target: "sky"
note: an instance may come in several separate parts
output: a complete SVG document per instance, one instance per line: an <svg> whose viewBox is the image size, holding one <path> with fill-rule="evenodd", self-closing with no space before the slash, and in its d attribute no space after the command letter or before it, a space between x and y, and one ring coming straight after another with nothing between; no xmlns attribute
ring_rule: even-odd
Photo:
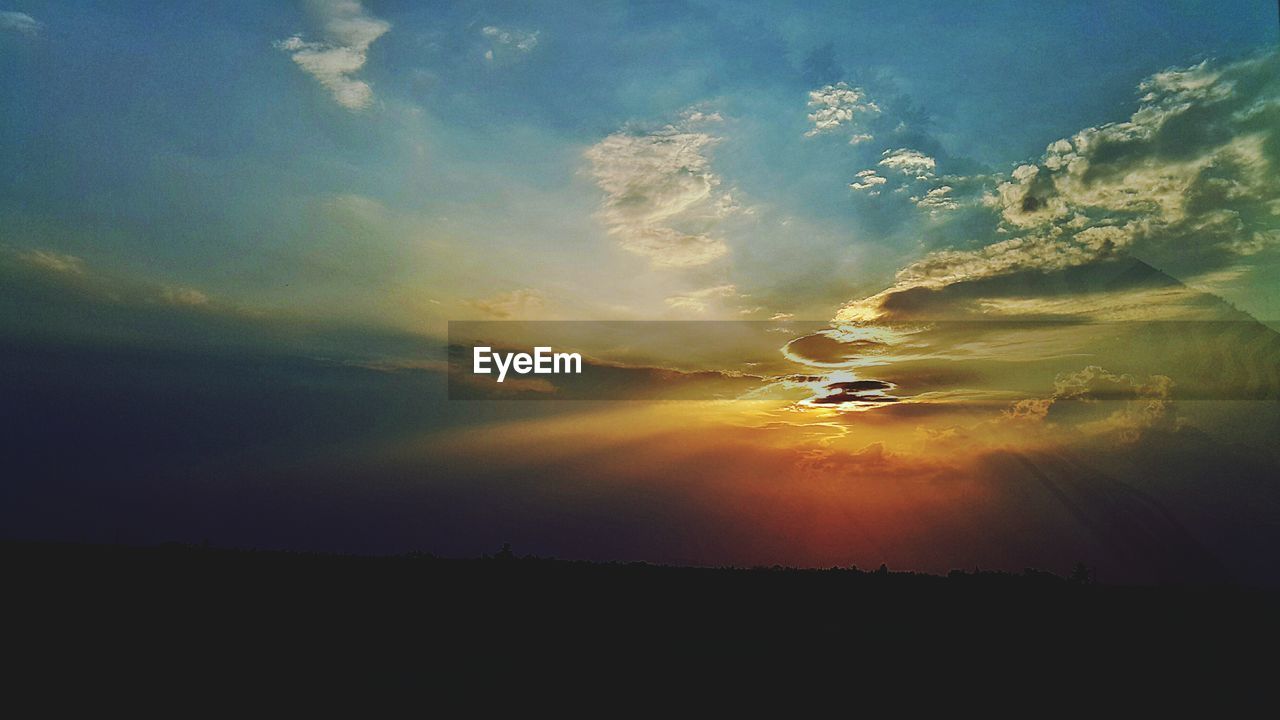
<svg viewBox="0 0 1280 720"><path fill-rule="evenodd" d="M1134 581L1220 574L1253 582L1280 582L1280 567L1262 553L1280 516L1275 447L1280 276L1280 25L1273 2L1031 3L439 3L332 0L207 5L9 1L0 10L0 329L14 475L0 529L11 536L146 541L205 538L232 545L475 555L511 541L520 550L563 556L710 564L889 564L944 573L949 567L1065 567L1084 559ZM583 351L594 374L580 382L466 387L484 399L460 400L447 368L450 321L507 321L475 327L511 344L560 341Z"/></svg>

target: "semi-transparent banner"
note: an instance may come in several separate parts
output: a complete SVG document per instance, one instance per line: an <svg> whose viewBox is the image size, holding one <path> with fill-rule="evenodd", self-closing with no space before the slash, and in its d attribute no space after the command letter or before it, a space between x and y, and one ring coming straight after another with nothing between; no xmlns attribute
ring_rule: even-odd
<svg viewBox="0 0 1280 720"><path fill-rule="evenodd" d="M1268 325L1251 321L1108 322L1045 321L924 321L838 325L820 321L457 321L449 323L448 381L451 400L786 400L813 407L858 411L901 402L1004 404L1049 393L1072 394L1091 402L1169 398L1184 400L1275 400L1280 397L1280 335Z"/></svg>

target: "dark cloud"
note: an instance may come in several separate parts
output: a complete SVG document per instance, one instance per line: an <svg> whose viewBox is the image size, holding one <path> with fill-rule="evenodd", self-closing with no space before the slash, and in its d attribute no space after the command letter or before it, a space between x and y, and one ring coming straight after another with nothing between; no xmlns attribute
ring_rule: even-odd
<svg viewBox="0 0 1280 720"><path fill-rule="evenodd" d="M877 380L858 380L856 381L846 381L830 383L825 386L826 388L850 392L854 392L874 390L885 390L890 389L894 386L889 383Z"/></svg>
<svg viewBox="0 0 1280 720"><path fill-rule="evenodd" d="M874 311L882 320L937 320L973 318L991 318L991 312L979 301L1006 298L1023 298L1044 300L1065 299L1130 291L1168 289L1187 290L1188 295L1198 295L1197 302L1208 308L1218 308L1224 318L1233 312L1219 299L1187 289L1186 285L1144 262L1131 257L1119 256L1084 265L1053 270L1027 269L961 280L934 286L913 286L887 291L868 301L865 307ZM1035 319L1038 314L1050 315L1059 320L1072 320L1072 316L1056 307L1051 313L1032 304L1026 306L1023 319ZM1015 314L1002 313L1006 320Z"/></svg>
<svg viewBox="0 0 1280 720"><path fill-rule="evenodd" d="M872 404L885 404L898 402L902 399L892 396L876 395L842 391L832 394L814 398L810 402L817 405Z"/></svg>
<svg viewBox="0 0 1280 720"><path fill-rule="evenodd" d="M785 350L794 357L802 361L808 361L821 364L837 364L868 355L882 354L890 347L887 343L871 339L839 339L823 333L815 333L798 338L787 343Z"/></svg>

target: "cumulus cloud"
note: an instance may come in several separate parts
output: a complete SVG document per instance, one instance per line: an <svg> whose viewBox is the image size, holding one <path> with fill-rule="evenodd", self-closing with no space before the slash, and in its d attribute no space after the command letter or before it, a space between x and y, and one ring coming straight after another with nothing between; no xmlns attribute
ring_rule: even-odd
<svg viewBox="0 0 1280 720"><path fill-rule="evenodd" d="M879 186L886 184L887 178L878 175L876 170L872 169L867 169L857 173L856 180L850 183L849 187L856 190L860 190L871 191L867 194L874 195L879 194Z"/></svg>
<svg viewBox="0 0 1280 720"><path fill-rule="evenodd" d="M350 110L360 110L368 107L373 101L373 92L368 83L353 76L366 64L368 47L390 29L390 23L369 15L358 0L313 0L311 5L322 26L324 39L320 41L306 41L299 35L275 42L276 47L290 54L294 62L324 86L339 104Z"/></svg>
<svg viewBox="0 0 1280 720"><path fill-rule="evenodd" d="M43 28L43 24L28 14L15 11L0 11L0 30L11 31L31 37L37 36Z"/></svg>
<svg viewBox="0 0 1280 720"><path fill-rule="evenodd" d="M950 185L943 185L927 191L924 196L912 196L912 201L919 207L933 212L958 209L959 204L955 199L949 196L953 189Z"/></svg>
<svg viewBox="0 0 1280 720"><path fill-rule="evenodd" d="M810 137L843 129L847 130L858 127L863 117L877 115L882 111L876 104L868 99L865 91L860 88L851 87L842 81L809 92L808 108L812 111L807 116L813 127L804 134ZM863 131L851 133L850 144L856 144L872 139L871 135Z"/></svg>
<svg viewBox="0 0 1280 720"><path fill-rule="evenodd" d="M1078 372L1060 374L1055 378L1053 400L1074 400L1086 402L1095 402L1101 400L1127 400L1148 397L1162 399L1168 398L1172 385L1170 378L1162 375L1151 376L1145 381L1139 381L1135 376L1128 374L1114 374L1098 366L1089 366Z"/></svg>
<svg viewBox="0 0 1280 720"><path fill-rule="evenodd" d="M1013 403L1003 414L1010 420L1071 424L1085 431L1118 433L1121 440L1135 441L1145 429L1172 427L1174 422L1172 393L1173 381L1165 375L1151 375L1143 381L1131 374L1115 374L1095 364L1077 372L1059 373L1055 379L1053 392L1049 397L1024 399Z"/></svg>
<svg viewBox="0 0 1280 720"><path fill-rule="evenodd" d="M597 184L606 194L601 217L622 248L648 258L657 266L681 268L706 264L728 253L724 241L710 234L720 220L738 207L716 191L721 179L711 170L708 152L719 140L702 128L719 117L690 112L681 121L650 132L621 132L610 135L585 152Z"/></svg>
<svg viewBox="0 0 1280 720"><path fill-rule="evenodd" d="M1040 162L1019 166L988 200L1008 228L1016 230L1063 228L1074 241L1101 227L1108 228L1111 246L1218 257L1257 253L1269 245L1270 233L1280 226L1280 184L1276 148L1280 133L1280 63L1276 53L1223 66L1206 63L1157 73L1140 85L1141 104L1129 120L1086 129L1050 144Z"/></svg>
<svg viewBox="0 0 1280 720"><path fill-rule="evenodd" d="M936 167L935 159L916 150L905 148L884 151L878 165L923 179L931 177Z"/></svg>
<svg viewBox="0 0 1280 720"><path fill-rule="evenodd" d="M895 193L905 193L915 184L937 180L935 174L936 162L934 158L914 149L899 148L884 150L878 165L887 173L902 181L896 181ZM948 195L954 188L949 185L944 185L928 190L924 196L916 195L911 197L911 201L921 208L935 212L959 208L959 202ZM850 189L865 191L868 196L879 196L883 187L889 183L890 178L874 168L868 168L857 173L854 181L849 184Z"/></svg>
<svg viewBox="0 0 1280 720"><path fill-rule="evenodd" d="M938 250L899 271L894 286L874 297L849 303L837 316L846 320L875 318L890 297L917 288L937 288L1024 272L1054 273L1104 262L1130 253L1197 274L1237 266L1243 257L1276 252L1280 238L1280 73L1280 58L1274 53L1224 65L1208 63L1156 73L1140 85L1140 107L1127 121L1092 127L1049 144L1043 157L1036 163L1020 165L982 201L996 214L997 231L1007 237L979 248ZM888 150L879 165L919 177L932 176L934 160L910 149ZM930 211L953 209L955 201L944 184L912 200Z"/></svg>

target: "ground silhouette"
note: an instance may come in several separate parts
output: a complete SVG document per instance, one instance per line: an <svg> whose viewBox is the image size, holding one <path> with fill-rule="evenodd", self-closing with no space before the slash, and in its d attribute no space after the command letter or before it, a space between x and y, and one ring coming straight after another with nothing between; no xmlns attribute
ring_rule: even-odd
<svg viewBox="0 0 1280 720"><path fill-rule="evenodd" d="M1083 562L1065 578L1035 569L1019 573L967 570L939 576L879 569L697 568L628 563L595 563L523 557L507 545L490 557L460 560L421 554L375 557L222 549L176 544L152 547L0 542L10 623L7 651L35 676L53 666L63 677L244 678L314 682L357 677L386 682L448 677L460 668L494 665L545 669L549 657L571 657L600 673L608 657L653 658L666 665L696 662L706 652L777 658L827 656L884 667L1031 658L1088 658L1088 663L1131 663L1136 656L1208 664L1246 657L1239 649L1273 647L1280 636L1276 592L1232 587L1123 587L1100 584Z"/></svg>

